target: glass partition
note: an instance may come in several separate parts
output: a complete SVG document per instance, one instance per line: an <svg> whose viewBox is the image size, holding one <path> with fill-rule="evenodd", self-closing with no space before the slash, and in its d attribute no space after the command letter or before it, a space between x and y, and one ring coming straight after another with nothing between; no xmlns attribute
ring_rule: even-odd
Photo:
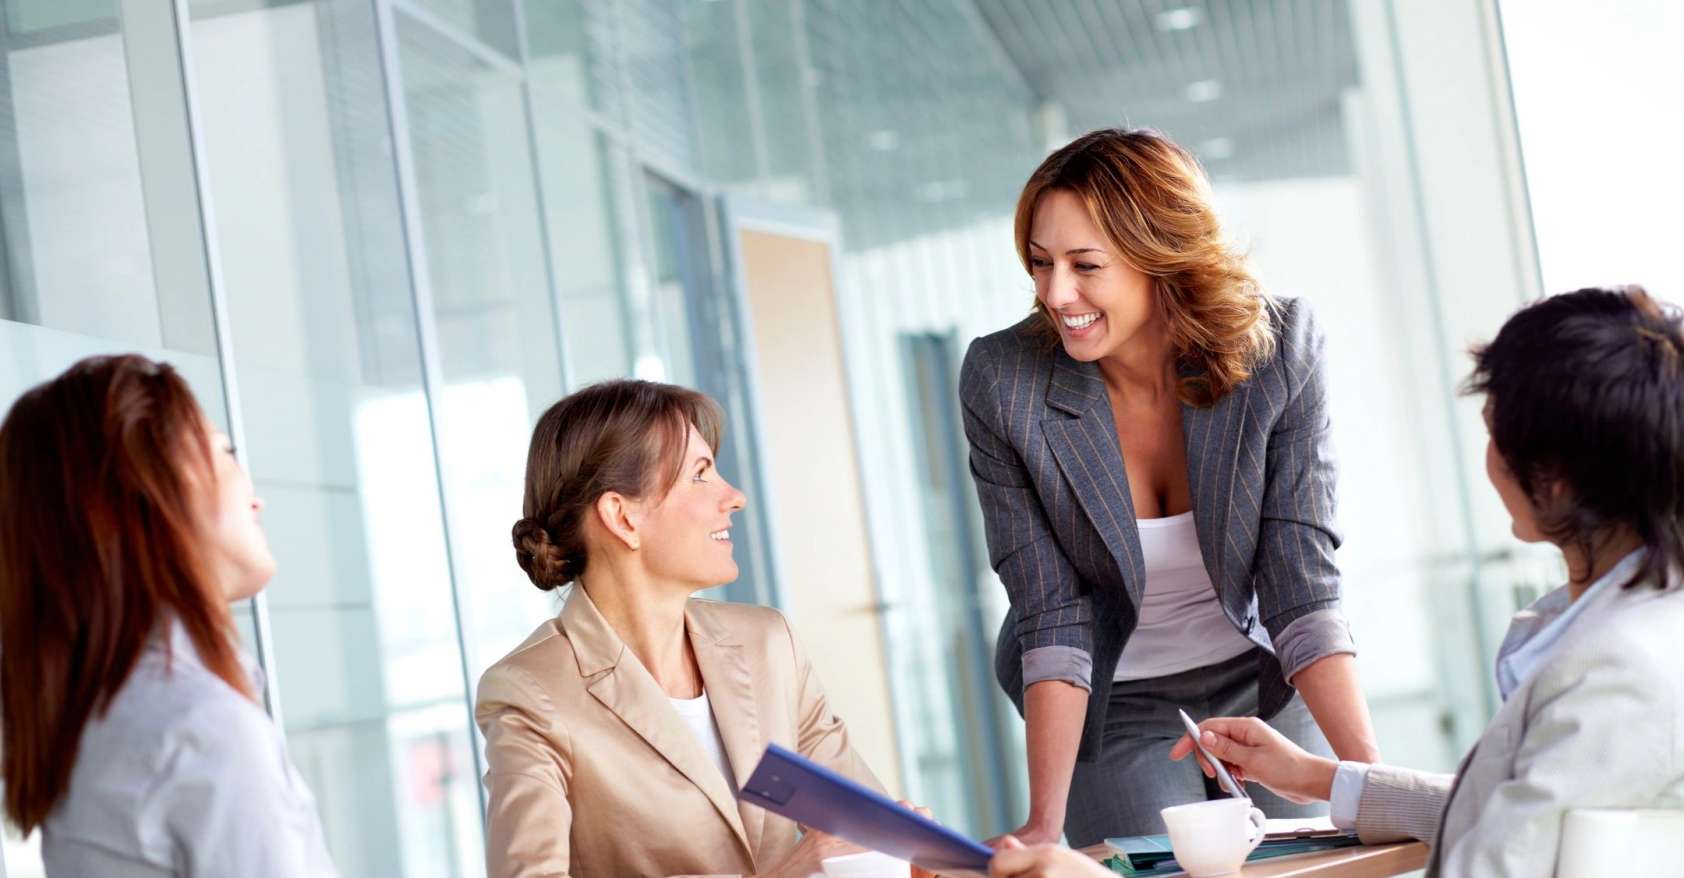
<svg viewBox="0 0 1684 878"><path fill-rule="evenodd" d="M382 76L379 23L367 3L287 3L229 12L207 6L193 21L195 70L229 311L235 370L247 399L248 460L257 488L268 501L264 522L280 566L269 591L276 648L272 668L283 693L282 715L290 753L316 794L332 853L342 874L463 875L480 868L481 825L470 720L420 339L400 195L392 163L390 115Z"/></svg>

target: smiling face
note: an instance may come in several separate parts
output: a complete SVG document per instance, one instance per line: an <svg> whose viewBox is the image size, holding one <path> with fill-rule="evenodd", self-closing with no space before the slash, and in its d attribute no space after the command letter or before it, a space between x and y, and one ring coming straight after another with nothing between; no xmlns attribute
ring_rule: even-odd
<svg viewBox="0 0 1684 878"><path fill-rule="evenodd" d="M1038 300L1054 321L1067 354L1078 361L1095 361L1114 354L1145 335L1161 333L1163 326L1152 278L1126 262L1095 224L1081 199L1069 190L1051 189L1041 196L1035 208L1029 235L1029 261Z"/></svg>
<svg viewBox="0 0 1684 878"><path fill-rule="evenodd" d="M682 584L692 590L722 585L733 581L739 576L730 536L731 516L747 503L744 495L721 476L715 468L713 450L694 425L690 425L680 478L661 496L657 493L650 501L639 503L638 528L643 563L650 576Z"/></svg>

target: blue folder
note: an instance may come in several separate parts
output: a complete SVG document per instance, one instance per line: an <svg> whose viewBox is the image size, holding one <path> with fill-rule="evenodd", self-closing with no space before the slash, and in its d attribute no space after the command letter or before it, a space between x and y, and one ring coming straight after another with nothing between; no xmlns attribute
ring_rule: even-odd
<svg viewBox="0 0 1684 878"><path fill-rule="evenodd" d="M869 788L772 743L739 792L739 798L798 823L933 870L985 870L993 852L989 848L911 810Z"/></svg>

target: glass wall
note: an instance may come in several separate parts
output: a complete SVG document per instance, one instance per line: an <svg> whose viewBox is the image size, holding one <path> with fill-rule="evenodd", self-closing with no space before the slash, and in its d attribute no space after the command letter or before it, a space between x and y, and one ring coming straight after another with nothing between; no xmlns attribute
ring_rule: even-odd
<svg viewBox="0 0 1684 878"><path fill-rule="evenodd" d="M523 578L510 554L530 425L559 395L597 379L630 375L689 383L720 399L731 421L719 466L752 497L739 523L742 580L716 596L775 604L803 578L778 566L777 527L765 506L755 375L733 252L735 215L816 217L833 234L838 311L871 548L872 613L886 642L886 682L841 663L822 670L830 690L894 720L896 746L864 755L907 796L978 837L1009 829L1025 816L1021 723L992 682L992 642L1006 596L987 565L952 402L957 365L970 339L1023 318L1032 289L1011 248L1011 215L1021 182L1047 150L1090 128L1119 124L1158 126L1193 149L1209 169L1223 214L1274 292L1309 299L1328 331L1347 596L1383 746L1394 761L1448 767L1491 710L1487 660L1509 611L1558 573L1513 544L1478 460L1484 440L1474 404L1455 396L1466 347L1540 286L1495 2L1250 0L1218 4L972 0L191 0L7 0L0 57L0 400L95 352L139 349L177 364L215 417L236 432L261 494L281 572L241 621L271 674L270 705L320 803L332 851L345 875L474 875L482 868L481 758L470 710L478 674L559 608ZM7 838L5 875L36 873L28 842ZM826 619L791 618L803 638L824 638Z"/></svg>
<svg viewBox="0 0 1684 878"><path fill-rule="evenodd" d="M1674 302L1684 297L1684 267L1673 254L1678 205L1684 202L1684 170L1669 145L1684 137L1684 58L1673 48L1684 40L1684 7L1661 0L1628 0L1590 15L1564 4L1501 2L1502 32L1511 70L1516 117L1527 166L1527 190L1539 242L1539 254L1545 287L1552 292L1617 283L1642 283L1654 294Z"/></svg>

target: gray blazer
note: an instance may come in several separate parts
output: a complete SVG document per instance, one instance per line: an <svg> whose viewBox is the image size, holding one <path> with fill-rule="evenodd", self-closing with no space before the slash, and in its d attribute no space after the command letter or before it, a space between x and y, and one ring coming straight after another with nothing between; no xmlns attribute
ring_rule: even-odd
<svg viewBox="0 0 1684 878"><path fill-rule="evenodd" d="M1097 760L1115 667L1133 628L1146 583L1135 516L1108 396L1096 365L1070 359L1058 342L1034 331L1038 315L972 342L959 377L963 416L991 562L1006 588L1012 606L998 635L996 678L1021 712L1023 688L1034 682L1059 678L1091 689L1078 759ZM1324 656L1356 651L1339 604L1339 575L1335 563L1334 480L1322 365L1323 339L1306 304L1279 298L1275 312L1276 354L1213 408L1182 407L1193 509L1203 557L1229 621L1257 644L1261 715L1269 718L1292 699L1291 675Z"/></svg>
<svg viewBox="0 0 1684 878"><path fill-rule="evenodd" d="M1684 632L1684 588L1676 584L1663 593L1644 583L1632 589L1599 589L1537 672L1510 695L1454 775L1436 774L1383 765L1371 766L1358 804L1357 831L1366 843L1383 843L1413 836L1433 843L1428 875L1545 876L1554 874L1563 819L1569 810L1581 808L1684 808L1684 675L1679 674L1678 643Z"/></svg>

